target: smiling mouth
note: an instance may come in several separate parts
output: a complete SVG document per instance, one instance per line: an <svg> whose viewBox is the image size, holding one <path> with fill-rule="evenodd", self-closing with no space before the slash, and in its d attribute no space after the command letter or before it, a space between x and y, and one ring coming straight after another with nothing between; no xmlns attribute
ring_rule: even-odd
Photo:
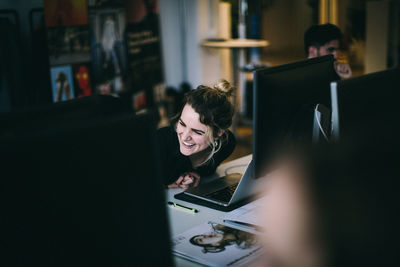
<svg viewBox="0 0 400 267"><path fill-rule="evenodd" d="M182 141L182 143L185 147L190 149L191 148L196 144L187 143L189 142Z"/></svg>

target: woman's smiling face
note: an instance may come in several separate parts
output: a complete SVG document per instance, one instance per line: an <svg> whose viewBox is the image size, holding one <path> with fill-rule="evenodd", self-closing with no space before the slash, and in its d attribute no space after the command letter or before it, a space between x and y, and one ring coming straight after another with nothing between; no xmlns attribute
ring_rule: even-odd
<svg viewBox="0 0 400 267"><path fill-rule="evenodd" d="M180 147L180 151L183 155L188 156L195 154L204 150L209 147L208 133L208 127L204 124L200 122L200 116L190 105L186 104L183 109L179 120L177 124L176 130L179 142Z"/></svg>

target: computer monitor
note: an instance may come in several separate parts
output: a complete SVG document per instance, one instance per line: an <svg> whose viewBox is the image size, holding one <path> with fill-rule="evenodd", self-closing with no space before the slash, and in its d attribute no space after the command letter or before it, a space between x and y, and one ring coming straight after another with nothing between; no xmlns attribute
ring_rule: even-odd
<svg viewBox="0 0 400 267"><path fill-rule="evenodd" d="M331 83L332 111L332 139L338 141L343 137L354 137L354 135L363 136L373 134L377 134L388 135L391 131L397 127L400 113L398 106L398 94L400 86L400 68L395 68L382 71Z"/></svg>
<svg viewBox="0 0 400 267"><path fill-rule="evenodd" d="M298 142L312 142L314 120L318 118L317 125L324 129L324 135L328 135L329 128L325 123L330 113L329 111L320 116L317 112L330 109L330 82L339 79L334 69L334 57L330 55L259 70L254 72L254 96L253 145L253 159L255 163L255 176L259 177L265 174L264 167L268 166L269 162L276 151L282 143L288 140Z"/></svg>
<svg viewBox="0 0 400 267"><path fill-rule="evenodd" d="M163 187L159 173L154 116L150 114L136 115L129 113L120 113L110 117L79 123L65 127L58 125L34 135L0 139L1 162L0 197L0 245L2 252L0 259L0 266L172 266L169 231Z"/></svg>

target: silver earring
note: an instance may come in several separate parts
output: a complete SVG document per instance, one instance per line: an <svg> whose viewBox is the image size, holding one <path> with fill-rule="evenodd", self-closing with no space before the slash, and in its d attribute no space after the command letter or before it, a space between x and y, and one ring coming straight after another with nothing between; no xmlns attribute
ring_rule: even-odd
<svg viewBox="0 0 400 267"><path fill-rule="evenodd" d="M214 142L214 146L217 147L218 145L218 140L215 140Z"/></svg>

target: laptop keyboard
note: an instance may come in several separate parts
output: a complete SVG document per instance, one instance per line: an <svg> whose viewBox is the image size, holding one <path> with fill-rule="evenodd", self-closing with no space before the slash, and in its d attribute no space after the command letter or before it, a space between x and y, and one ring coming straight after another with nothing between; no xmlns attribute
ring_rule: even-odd
<svg viewBox="0 0 400 267"><path fill-rule="evenodd" d="M234 183L236 184L233 184L220 190L214 192L207 195L207 197L223 202L229 202L233 195L238 185L238 183Z"/></svg>

